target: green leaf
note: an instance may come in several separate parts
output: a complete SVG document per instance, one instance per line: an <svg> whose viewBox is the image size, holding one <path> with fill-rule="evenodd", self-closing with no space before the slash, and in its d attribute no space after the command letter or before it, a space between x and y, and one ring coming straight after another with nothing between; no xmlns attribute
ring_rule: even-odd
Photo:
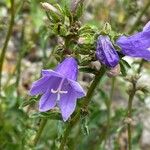
<svg viewBox="0 0 150 150"><path fill-rule="evenodd" d="M108 100L109 98L108 94L104 91L104 90L100 89L99 90L101 96L104 100Z"/></svg>
<svg viewBox="0 0 150 150"><path fill-rule="evenodd" d="M50 17L52 22L55 23L62 21L61 20L61 15L58 14L52 11L51 10L49 14L47 11L47 13Z"/></svg>
<svg viewBox="0 0 150 150"><path fill-rule="evenodd" d="M60 17L62 23L64 23L65 19L65 11L61 8L62 7L58 4L53 5L58 9L60 14L61 14Z"/></svg>
<svg viewBox="0 0 150 150"><path fill-rule="evenodd" d="M126 68L123 62L124 61L120 61L120 66L121 72L123 76L126 76L127 74Z"/></svg>
<svg viewBox="0 0 150 150"><path fill-rule="evenodd" d="M75 18L76 19L78 19L82 16L83 12L84 9L83 4L79 4L76 11Z"/></svg>
<svg viewBox="0 0 150 150"><path fill-rule="evenodd" d="M52 33L57 35L58 33L59 35L60 28L60 24L58 22L57 24L53 24L50 26Z"/></svg>
<svg viewBox="0 0 150 150"><path fill-rule="evenodd" d="M78 34L82 36L82 34L85 35L88 33L89 34L95 34L97 31L95 27L93 26L91 26L87 24L83 26L79 29L78 33L79 32Z"/></svg>
<svg viewBox="0 0 150 150"><path fill-rule="evenodd" d="M35 103L39 100L40 96L36 97L32 97L28 100L24 100L22 104L21 104L19 108L20 108L20 109L29 105L31 105Z"/></svg>
<svg viewBox="0 0 150 150"><path fill-rule="evenodd" d="M87 57L85 57L78 63L82 66L89 65L90 61L91 63L91 59L88 55Z"/></svg>
<svg viewBox="0 0 150 150"><path fill-rule="evenodd" d="M40 112L32 113L34 114L30 115L30 118L44 118L56 120L62 120L61 114L58 112L50 111L48 112Z"/></svg>
<svg viewBox="0 0 150 150"><path fill-rule="evenodd" d="M127 70L131 68L131 67L127 61L123 59L121 59L120 62L120 66L122 75L125 76L127 75Z"/></svg>
<svg viewBox="0 0 150 150"><path fill-rule="evenodd" d="M66 26L65 25L61 25L60 28L59 35L62 36L67 36L69 32L68 31Z"/></svg>
<svg viewBox="0 0 150 150"><path fill-rule="evenodd" d="M86 117L82 117L81 120L81 131L82 131L84 135L89 135L89 129L87 123L88 125L88 118Z"/></svg>
<svg viewBox="0 0 150 150"><path fill-rule="evenodd" d="M70 10L70 9L67 4L65 4L64 9L65 14L69 19L71 23L73 18L71 11Z"/></svg>
<svg viewBox="0 0 150 150"><path fill-rule="evenodd" d="M131 68L130 64L125 60L123 59L121 59L122 63L128 68Z"/></svg>

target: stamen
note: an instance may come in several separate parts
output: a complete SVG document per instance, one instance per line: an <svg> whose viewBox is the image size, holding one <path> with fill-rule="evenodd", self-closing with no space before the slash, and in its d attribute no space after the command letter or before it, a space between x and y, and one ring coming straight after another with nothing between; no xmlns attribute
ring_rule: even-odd
<svg viewBox="0 0 150 150"><path fill-rule="evenodd" d="M51 93L55 94L58 93L58 90L51 89Z"/></svg>
<svg viewBox="0 0 150 150"><path fill-rule="evenodd" d="M56 94L57 94L57 100L55 101L59 101L60 99L61 94L67 94L68 92L69 91L65 91L61 90L64 80L65 79L62 79L57 90L51 89L51 93Z"/></svg>
<svg viewBox="0 0 150 150"><path fill-rule="evenodd" d="M56 99L57 102L60 101L60 94L58 92L57 97L57 101Z"/></svg>
<svg viewBox="0 0 150 150"><path fill-rule="evenodd" d="M51 89L51 93L56 94L56 93L63 94L67 94L69 92L67 91L63 91L56 89L58 90Z"/></svg>
<svg viewBox="0 0 150 150"><path fill-rule="evenodd" d="M67 91L59 91L60 94L67 94L69 92Z"/></svg>

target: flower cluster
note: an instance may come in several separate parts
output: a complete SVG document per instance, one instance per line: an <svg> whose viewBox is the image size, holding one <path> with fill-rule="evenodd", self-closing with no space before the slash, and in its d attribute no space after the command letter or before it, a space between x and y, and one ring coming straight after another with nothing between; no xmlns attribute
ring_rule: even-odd
<svg viewBox="0 0 150 150"><path fill-rule="evenodd" d="M142 58L146 60L150 61L150 22L149 22L144 26L143 31L142 31L133 35L126 37L128 36L122 36L116 41L116 45L118 45L121 49L121 53L126 56L137 57ZM110 68L114 68L119 62L119 57L112 43L111 42L109 37L107 36L100 35L98 38L97 43L96 55L98 60L103 64Z"/></svg>
<svg viewBox="0 0 150 150"><path fill-rule="evenodd" d="M76 59L72 57L69 57L64 60L56 67L54 71L52 70L42 70L42 77L38 80L33 83L30 91L30 95L38 95L38 94L42 95L42 96L39 102L39 111L43 112L48 111L52 109L56 106L58 106L59 107L64 121L68 120L68 119L74 111L76 106L77 99L85 96L85 92L84 91L77 81L78 71L78 65ZM115 44L119 46L121 49L120 53L121 53L126 56L139 57L144 59L150 61L150 22L148 22L145 26L141 32L135 34L128 37L126 36L122 36L117 40ZM119 56L108 35L100 35L98 38L97 42L96 53L97 59L104 65L116 72L117 67L119 63Z"/></svg>

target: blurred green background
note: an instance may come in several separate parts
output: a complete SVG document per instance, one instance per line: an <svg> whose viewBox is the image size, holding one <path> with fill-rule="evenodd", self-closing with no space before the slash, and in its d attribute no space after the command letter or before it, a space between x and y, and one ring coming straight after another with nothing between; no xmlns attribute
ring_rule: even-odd
<svg viewBox="0 0 150 150"><path fill-rule="evenodd" d="M24 107L20 107L22 103L29 100L28 90L30 89L31 83L40 77L40 72L42 68L53 68L58 63L52 52L59 42L59 38L48 28L49 23L48 23L46 15L41 7L40 2L46 2L41 0L15 0L15 20L11 37L9 41L3 67L2 78L2 93L0 99L0 150L28 150L32 149L41 150L53 150L58 149L63 132L65 128L65 123L61 121L49 119L43 132L40 140L36 147L32 147L32 142L38 129L41 116L38 115L37 103L31 103L31 105ZM112 82L112 78L104 77L101 83L96 90L89 109L89 116L83 124L82 120L71 131L66 149L73 150L127 150L127 131L125 127L126 125L124 121L126 113L126 109L128 96L126 92L129 86L124 77L118 76L115 80L114 93L113 93L111 113L111 128L110 135L108 139L105 138L106 127L107 123L107 102L111 88ZM85 10L80 20L82 24L87 24L92 25L100 29L103 27L105 22L110 23L114 31L124 33L132 33L141 30L144 25L150 20L150 8L145 8L150 0L109 0L105 1L101 0L85 0L84 4ZM133 150L150 150L150 97L148 92L146 95L140 91L135 98L133 106L133 116L134 120L132 145L133 143ZM0 0L0 51L1 51L8 29L11 13L9 0ZM150 88L150 63L144 62L141 71L141 77L138 84L145 84ZM138 67L139 67L140 59L125 58L133 68L127 70L127 74L133 74ZM80 73L79 77L79 81L83 86L86 89L93 76L90 74ZM70 5L69 1L65 0L49 0L48 2L52 4L58 3L61 6ZM89 134L87 134L86 126L88 128ZM133 27L138 19L138 22L134 28Z"/></svg>

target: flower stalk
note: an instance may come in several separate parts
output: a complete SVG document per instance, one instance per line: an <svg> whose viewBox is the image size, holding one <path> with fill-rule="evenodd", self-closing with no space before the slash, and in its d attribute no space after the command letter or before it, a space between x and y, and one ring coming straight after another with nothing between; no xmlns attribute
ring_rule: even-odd
<svg viewBox="0 0 150 150"><path fill-rule="evenodd" d="M71 129L80 119L80 115L82 111L83 110L87 110L88 105L90 102L96 88L98 84L102 78L106 71L107 70L103 67L101 67L100 71L96 74L94 79L84 99L80 109L70 121L71 122L68 122L65 132L60 145L59 150L64 150L67 140L68 137Z"/></svg>
<svg viewBox="0 0 150 150"><path fill-rule="evenodd" d="M139 68L137 69L137 73L140 74L143 66L145 62L145 61L146 60L142 59L139 64Z"/></svg>
<svg viewBox="0 0 150 150"><path fill-rule="evenodd" d="M132 104L136 91L136 83L134 82L132 82L132 86L133 86L129 94L128 107L128 114L127 115L129 120L131 120L131 121L129 121L127 126L128 134L128 150L132 150L132 138L131 127L132 115Z"/></svg>
<svg viewBox="0 0 150 150"><path fill-rule="evenodd" d="M24 36L25 28L25 20L23 17L22 29L20 43L20 48L17 61L16 70L16 81L15 85L17 90L17 99L16 97L17 101L17 104L16 104L18 108L19 104L19 96L20 98L19 89L20 78L21 72L21 64L25 49L24 51L24 38L25 34Z"/></svg>
<svg viewBox="0 0 150 150"><path fill-rule="evenodd" d="M1 94L1 87L2 85L1 86L2 82L1 84L2 74L2 69L3 65L6 52L8 44L9 41L11 36L14 22L15 14L15 7L14 0L9 1L11 2L11 18L8 30L4 44L3 49L2 47L2 51L0 57L0 96Z"/></svg>
<svg viewBox="0 0 150 150"><path fill-rule="evenodd" d="M105 143L106 145L107 137L110 142L109 138L110 140L109 136L111 128L111 107L113 96L115 84L115 78L116 77L112 78L112 80L110 92L109 99L107 101L107 127L105 137Z"/></svg>
<svg viewBox="0 0 150 150"><path fill-rule="evenodd" d="M47 119L42 119L40 123L40 125L36 135L33 142L33 145L36 146L40 138L44 128L47 122Z"/></svg>

